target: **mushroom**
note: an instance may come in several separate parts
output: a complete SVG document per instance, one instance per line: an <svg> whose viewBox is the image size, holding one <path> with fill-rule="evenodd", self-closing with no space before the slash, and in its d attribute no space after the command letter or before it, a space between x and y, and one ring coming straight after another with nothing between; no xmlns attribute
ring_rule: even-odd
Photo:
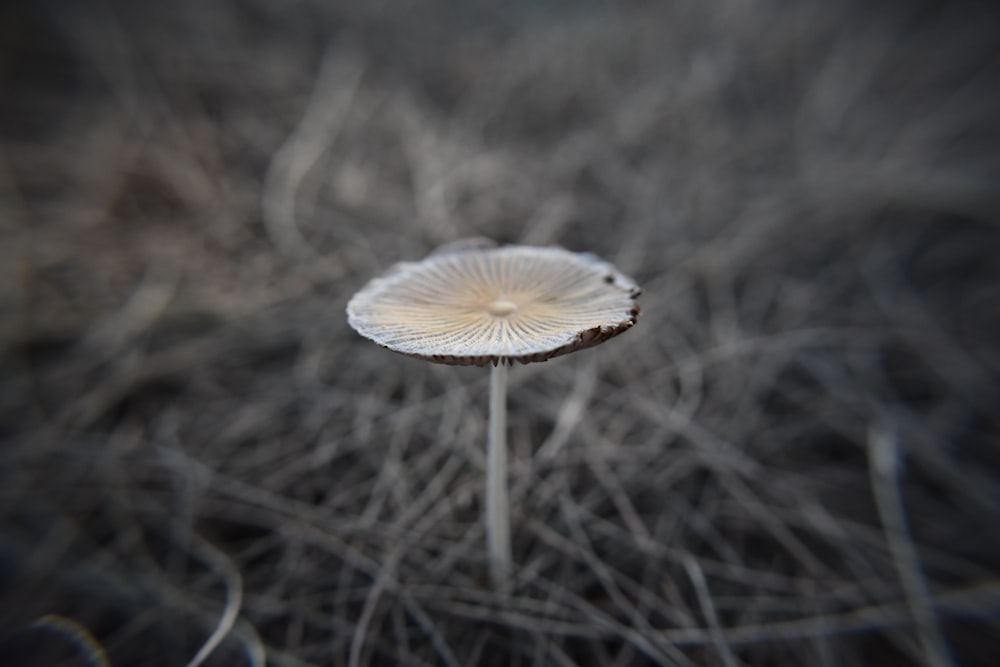
<svg viewBox="0 0 1000 667"><path fill-rule="evenodd" d="M590 254L579 254L557 247L501 246L479 240L447 246L419 262L401 262L362 288L347 304L348 323L361 335L395 352L443 364L485 366L492 363L490 386L486 506L487 545L493 583L499 588L505 587L512 569L506 462L506 390L508 365L542 361L598 344L634 326L640 313L635 301L641 290L610 264Z"/></svg>

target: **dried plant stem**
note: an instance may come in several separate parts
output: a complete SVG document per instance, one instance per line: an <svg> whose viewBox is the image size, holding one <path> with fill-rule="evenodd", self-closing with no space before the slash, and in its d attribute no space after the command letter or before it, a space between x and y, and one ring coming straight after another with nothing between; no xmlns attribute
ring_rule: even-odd
<svg viewBox="0 0 1000 667"><path fill-rule="evenodd" d="M191 660L187 663L187 667L197 667L205 662L209 657L222 643L233 628L239 616L243 598L243 586L241 573L227 556L207 541L195 536L193 540L193 547L197 556L224 576L226 603L221 617L214 631ZM258 652L248 652L254 665L263 664L266 659Z"/></svg>
<svg viewBox="0 0 1000 667"><path fill-rule="evenodd" d="M894 430L877 428L870 431L869 438L869 454L872 486L879 514L883 523L888 543L902 583L905 596L915 622L917 633L924 650L926 664L930 667L954 667L954 662L936 616L933 595L923 573L916 547L912 540L907 524L899 478L899 457L897 436Z"/></svg>
<svg viewBox="0 0 1000 667"><path fill-rule="evenodd" d="M507 486L506 407L507 367L505 361L493 366L491 373L488 446L486 509L487 517L487 544L493 585L498 590L507 589L511 567L511 547L508 490Z"/></svg>

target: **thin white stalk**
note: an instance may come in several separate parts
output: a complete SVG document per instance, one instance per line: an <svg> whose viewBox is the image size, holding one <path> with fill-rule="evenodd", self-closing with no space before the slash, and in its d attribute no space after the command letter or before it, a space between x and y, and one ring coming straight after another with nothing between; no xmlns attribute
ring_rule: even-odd
<svg viewBox="0 0 1000 667"><path fill-rule="evenodd" d="M507 479L506 406L507 364L502 361L492 368L490 388L486 509L487 531L487 544L493 584L496 589L503 591L508 588L512 566L509 507Z"/></svg>

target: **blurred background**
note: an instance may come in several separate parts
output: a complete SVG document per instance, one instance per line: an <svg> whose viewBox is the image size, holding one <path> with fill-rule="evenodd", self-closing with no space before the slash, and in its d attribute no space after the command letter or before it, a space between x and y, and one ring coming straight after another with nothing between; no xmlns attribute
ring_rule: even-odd
<svg viewBox="0 0 1000 667"><path fill-rule="evenodd" d="M986 2L582 1L101 1L4 2L0 16L0 662L13 665L994 665L1000 662L1000 56L1000 14ZM355 290L396 262L421 258L439 245L472 236L597 253L640 282L642 314L638 326L599 348L511 370L510 471L516 584L508 596L488 585L482 522L487 372L405 359L363 340L347 327L344 306Z"/></svg>

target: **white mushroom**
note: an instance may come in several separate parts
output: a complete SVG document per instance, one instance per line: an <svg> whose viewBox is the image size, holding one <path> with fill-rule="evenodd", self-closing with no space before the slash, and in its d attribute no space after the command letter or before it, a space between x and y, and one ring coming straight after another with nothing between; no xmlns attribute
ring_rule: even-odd
<svg viewBox="0 0 1000 667"><path fill-rule="evenodd" d="M535 362L596 345L634 326L640 313L635 301L641 290L611 265L590 254L577 254L558 247L498 246L466 243L439 251L420 262L398 264L383 276L374 279L353 297L347 306L348 322L358 333L393 351L439 363L484 366L492 363L490 408L487 501L487 539L494 584L504 587L511 569L510 536L506 478L506 365Z"/></svg>

